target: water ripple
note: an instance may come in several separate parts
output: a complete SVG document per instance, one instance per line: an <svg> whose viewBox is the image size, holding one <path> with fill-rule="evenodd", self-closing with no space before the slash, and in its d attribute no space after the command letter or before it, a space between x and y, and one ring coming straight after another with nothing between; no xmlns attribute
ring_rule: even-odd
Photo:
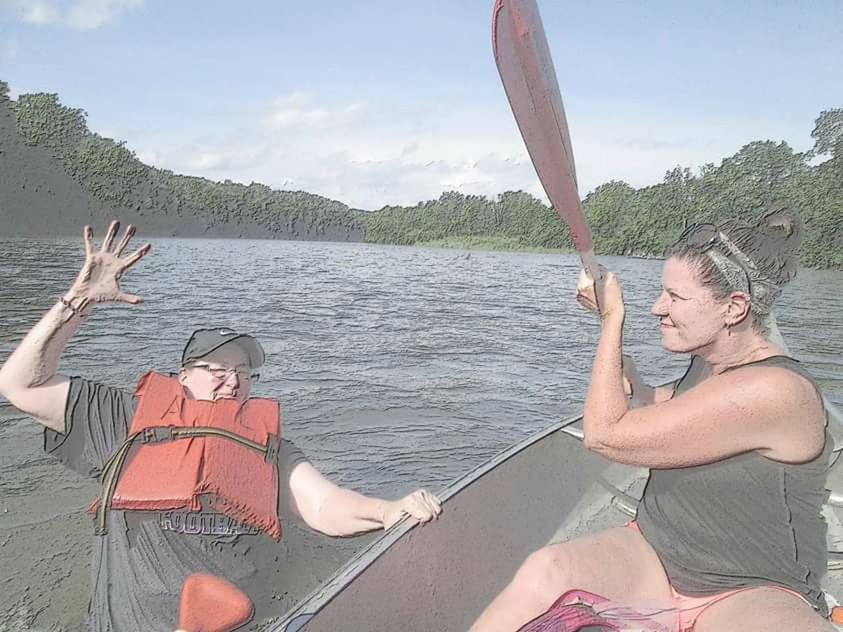
<svg viewBox="0 0 843 632"><path fill-rule="evenodd" d="M419 485L438 489L507 446L581 408L599 329L597 322L572 300L579 266L575 256L475 252L467 259L457 251L354 244L259 241L158 239L148 257L124 277L124 288L145 298L144 306L100 308L72 341L59 369L129 389L145 369L168 371L177 367L185 339L195 327L227 325L259 336L269 356L256 392L281 399L285 431L327 475L342 484L389 497ZM0 360L6 356L38 318L71 283L82 260L82 244L73 239L1 239ZM839 272L804 271L781 298L780 324L794 351L818 377L833 401L843 404L843 276ZM39 428L0 401L0 495L10 499L23 516L46 511L33 497L51 495L50 512L75 509L84 495L60 493L83 484L42 454ZM653 381L677 375L685 359L663 353L649 308L658 291L661 262L610 257L604 262L621 276L628 305L627 347L637 357L643 376Z"/></svg>

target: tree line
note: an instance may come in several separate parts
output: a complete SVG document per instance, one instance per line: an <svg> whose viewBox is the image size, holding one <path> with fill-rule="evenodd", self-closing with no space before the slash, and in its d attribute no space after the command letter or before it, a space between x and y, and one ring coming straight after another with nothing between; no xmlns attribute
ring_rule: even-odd
<svg viewBox="0 0 843 632"><path fill-rule="evenodd" d="M717 165L705 164L696 173L679 166L667 172L662 183L637 189L622 181L612 181L595 188L584 200L585 213L593 233L596 253L608 255L661 256L689 222L719 222L731 217L754 218L774 203L788 204L802 215L805 231L800 255L805 266L843 269L843 108L823 111L816 120L812 135L814 146L805 153L795 152L786 142L758 141L749 143ZM500 239L527 247L571 249L572 245L566 226L549 207L524 191L503 193L494 199L451 192L442 194L439 199L408 207L391 206L360 217L365 220L367 240L380 243L415 244L456 237Z"/></svg>
<svg viewBox="0 0 843 632"><path fill-rule="evenodd" d="M524 191L507 191L494 198L451 192L410 207L390 206L370 212L351 209L343 203L302 191L279 191L259 183L214 182L205 178L180 175L142 163L125 144L89 131L84 110L63 106L55 93L21 94L15 101L8 98L8 86L0 80L0 106L10 107L16 117L17 133L25 143L43 148L62 165L63 169L104 205L133 210L142 215L176 215L208 225L210 233L218 223L255 223L265 228L268 236L362 239L375 243L410 245L459 238L505 244L509 247L570 249L572 245L566 226L549 206ZM820 112L812 132L814 145L808 152L795 152L786 142L754 141L717 164L706 164L694 172L679 165L666 173L662 183L637 189L622 181L611 181L588 193L583 203L598 255L660 256L688 222L717 222L736 215L751 219L773 203L786 203L801 213L806 229L801 254L805 266L843 268L843 108Z"/></svg>

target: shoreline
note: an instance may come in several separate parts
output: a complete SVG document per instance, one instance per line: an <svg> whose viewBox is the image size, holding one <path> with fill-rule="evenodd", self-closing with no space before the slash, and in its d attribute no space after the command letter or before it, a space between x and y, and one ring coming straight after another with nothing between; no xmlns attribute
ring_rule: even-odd
<svg viewBox="0 0 843 632"><path fill-rule="evenodd" d="M453 237L436 240L417 242L410 247L441 249L449 249L494 252L507 252L541 254L578 255L578 251L572 248L552 248L526 245L513 239L492 237ZM656 260L664 260L663 256L657 255L635 254L601 254L600 257L621 257L633 259ZM393 244L379 244L383 245L395 245Z"/></svg>
<svg viewBox="0 0 843 632"><path fill-rule="evenodd" d="M576 250L567 248L551 248L527 245L511 238L499 237L454 236L436 240L416 242L410 246L418 248L447 249L454 249L495 252L512 252L542 254L553 254L568 255L577 254Z"/></svg>

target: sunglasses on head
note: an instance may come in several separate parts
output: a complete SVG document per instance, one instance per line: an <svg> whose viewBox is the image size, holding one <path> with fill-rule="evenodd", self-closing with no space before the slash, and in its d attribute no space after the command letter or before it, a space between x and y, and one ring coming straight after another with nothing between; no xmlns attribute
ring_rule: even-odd
<svg viewBox="0 0 843 632"><path fill-rule="evenodd" d="M676 243L684 241L691 247L702 251L706 251L721 241L719 229L714 224L706 223L693 223L686 227L680 236Z"/></svg>

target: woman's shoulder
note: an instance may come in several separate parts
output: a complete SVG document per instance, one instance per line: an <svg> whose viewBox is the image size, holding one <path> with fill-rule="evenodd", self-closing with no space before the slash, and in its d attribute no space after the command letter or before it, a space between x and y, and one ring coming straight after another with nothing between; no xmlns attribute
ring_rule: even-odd
<svg viewBox="0 0 843 632"><path fill-rule="evenodd" d="M814 378L797 360L787 356L771 356L742 366L737 370L724 373L717 377L732 382L732 393L741 399L743 404L756 405L766 411L766 427L771 432L772 452L766 455L778 460L793 462L803 462L816 457L823 449L825 442L826 414L821 392Z"/></svg>
<svg viewBox="0 0 843 632"><path fill-rule="evenodd" d="M777 394L784 397L793 389L804 391L811 396L821 398L819 387L814 378L807 369L796 359L786 355L775 354L750 361L726 369L717 376L723 382L735 382L752 386L773 396Z"/></svg>
<svg viewBox="0 0 843 632"><path fill-rule="evenodd" d="M815 390L819 391L818 384L803 364L794 358L780 353L774 353L770 355L733 365L715 374L704 358L698 355L693 355L685 372L682 377L677 383L676 390L680 392L705 383L711 384L709 378L717 378L713 381L721 388L724 384L749 382L756 383L769 380L774 383L782 381L795 384L804 381L810 383Z"/></svg>
<svg viewBox="0 0 843 632"><path fill-rule="evenodd" d="M722 375L730 375L739 380L744 379L757 381L769 381L774 385L793 385L793 387L809 388L810 393L822 399L820 387L816 380L804 364L792 357L784 354L774 354L738 365L724 371Z"/></svg>

